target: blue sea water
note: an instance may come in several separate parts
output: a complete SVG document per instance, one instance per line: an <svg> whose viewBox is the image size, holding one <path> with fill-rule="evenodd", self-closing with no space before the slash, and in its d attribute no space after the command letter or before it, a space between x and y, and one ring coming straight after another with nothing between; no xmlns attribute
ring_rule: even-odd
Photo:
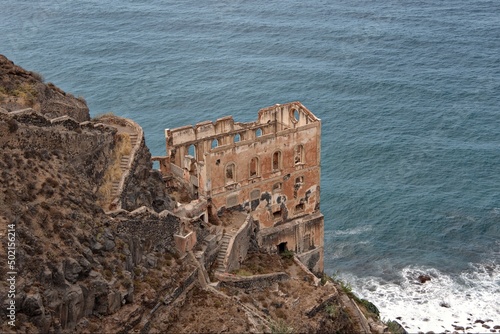
<svg viewBox="0 0 500 334"><path fill-rule="evenodd" d="M355 291L378 305L384 318L398 318L410 331L453 330L450 324L468 325L479 331L473 321L480 318L500 322L500 1L491 0L348 1L344 0L276 1L207 0L202 2L161 0L135 1L0 1L0 52L22 67L42 73L45 79L87 100L92 116L110 111L137 121L145 130L148 145L155 156L165 154L164 129L232 115L239 121L252 121L261 107L298 100L323 120L321 206L325 217L325 270L351 282ZM423 286L415 283L417 275L424 273L432 275L431 283Z"/></svg>

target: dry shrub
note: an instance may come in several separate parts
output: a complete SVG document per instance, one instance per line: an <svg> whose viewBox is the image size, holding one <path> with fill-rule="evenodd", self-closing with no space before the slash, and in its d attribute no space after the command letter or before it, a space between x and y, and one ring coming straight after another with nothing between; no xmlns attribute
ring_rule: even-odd
<svg viewBox="0 0 500 334"><path fill-rule="evenodd" d="M120 181L122 177L123 173L120 164L122 157L125 156L130 155L132 151L132 147L130 138L129 134L125 133L119 133L115 135L115 147L113 153L113 158L112 162L106 171L103 178L103 182L101 186L98 191L98 197L99 197L101 206L106 207L106 204L110 203L113 200L112 195L113 182Z"/></svg>
<svg viewBox="0 0 500 334"><path fill-rule="evenodd" d="M280 308L275 311L275 313L278 318L285 319L285 320L287 319L287 315L284 310Z"/></svg>
<svg viewBox="0 0 500 334"><path fill-rule="evenodd" d="M35 104L38 93L34 87L28 83L23 83L17 87L12 93L15 97L17 97L20 103L30 106L32 106Z"/></svg>
<svg viewBox="0 0 500 334"><path fill-rule="evenodd" d="M251 297L248 296L248 295L244 295L240 297L240 301L244 303L250 303L251 301Z"/></svg>
<svg viewBox="0 0 500 334"><path fill-rule="evenodd" d="M18 123L13 119L9 119L8 124L8 128L10 133L12 133L16 131L17 131L18 127Z"/></svg>
<svg viewBox="0 0 500 334"><path fill-rule="evenodd" d="M127 133L117 133L115 136L116 147L115 148L115 154L119 155L121 160L122 155L123 156L128 155L132 152L132 147L130 137L131 136Z"/></svg>

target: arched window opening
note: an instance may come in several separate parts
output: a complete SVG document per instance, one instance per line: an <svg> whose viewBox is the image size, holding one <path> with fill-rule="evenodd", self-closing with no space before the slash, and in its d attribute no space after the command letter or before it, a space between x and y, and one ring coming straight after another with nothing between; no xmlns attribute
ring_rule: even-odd
<svg viewBox="0 0 500 334"><path fill-rule="evenodd" d="M258 157L255 157L250 160L250 171L249 175L250 177L254 177L259 176L260 172L259 170L260 168L259 161Z"/></svg>
<svg viewBox="0 0 500 334"><path fill-rule="evenodd" d="M218 139L214 139L211 144L211 148L215 148L219 146L219 142Z"/></svg>
<svg viewBox="0 0 500 334"><path fill-rule="evenodd" d="M295 123L299 122L300 118L300 113L297 109L293 109L292 114L292 121Z"/></svg>
<svg viewBox="0 0 500 334"><path fill-rule="evenodd" d="M303 145L296 145L294 149L294 162L295 164L299 164L304 162L304 149Z"/></svg>
<svg viewBox="0 0 500 334"><path fill-rule="evenodd" d="M188 155L189 155L196 158L196 148L194 144L191 144L188 148Z"/></svg>
<svg viewBox="0 0 500 334"><path fill-rule="evenodd" d="M281 182L277 182L279 183L275 183L273 186L273 190L272 188L273 193L280 192L281 192L283 186Z"/></svg>
<svg viewBox="0 0 500 334"><path fill-rule="evenodd" d="M257 137L261 137L263 133L261 128L259 128L255 130L255 136Z"/></svg>
<svg viewBox="0 0 500 334"><path fill-rule="evenodd" d="M280 254L287 251L288 250L287 246L287 242L283 242L277 245L278 254L279 252Z"/></svg>
<svg viewBox="0 0 500 334"><path fill-rule="evenodd" d="M225 176L226 178L226 183L231 183L235 182L236 178L235 177L235 164L233 163L231 163L226 166Z"/></svg>
<svg viewBox="0 0 500 334"><path fill-rule="evenodd" d="M295 206L295 213L304 211L305 207L305 204L303 200L299 200L301 201Z"/></svg>
<svg viewBox="0 0 500 334"><path fill-rule="evenodd" d="M241 136L240 134L236 134L233 139L234 143L236 143L241 141Z"/></svg>
<svg viewBox="0 0 500 334"><path fill-rule="evenodd" d="M272 163L272 167L273 171L278 170L281 168L281 151L275 151L273 154Z"/></svg>

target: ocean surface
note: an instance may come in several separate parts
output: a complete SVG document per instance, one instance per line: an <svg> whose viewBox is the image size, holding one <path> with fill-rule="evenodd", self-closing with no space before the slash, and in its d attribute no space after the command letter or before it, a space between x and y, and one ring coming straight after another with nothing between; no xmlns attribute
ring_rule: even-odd
<svg viewBox="0 0 500 334"><path fill-rule="evenodd" d="M348 1L344 0L276 1L207 0L200 2L182 0L114 1L0 1L0 52L24 68L42 73L45 80L87 100L92 116L108 112L134 119L144 128L148 145L154 155L165 155L164 130L232 114L237 121L253 121L261 107L298 100L323 120L321 206L325 217L325 271L351 283L354 291L378 306L384 319L398 319L410 332L445 331L460 325L472 332L488 332L477 320L485 321L488 326L500 324L500 0ZM429 274L432 279L424 285L417 283L419 274Z"/></svg>

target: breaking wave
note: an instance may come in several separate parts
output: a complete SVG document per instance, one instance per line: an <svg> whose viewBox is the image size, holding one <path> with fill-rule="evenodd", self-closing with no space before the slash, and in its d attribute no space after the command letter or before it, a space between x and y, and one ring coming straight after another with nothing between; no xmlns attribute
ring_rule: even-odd
<svg viewBox="0 0 500 334"><path fill-rule="evenodd" d="M487 264L471 264L469 270L456 275L445 274L434 268L416 267L405 267L398 274L398 278L391 282L375 277L360 278L341 274L340 278L351 283L353 289L360 297L371 301L379 308L382 319L398 321L409 333L426 332L432 331L437 332L466 332L479 333L490 332L500 325L500 265L492 263ZM422 284L419 279L421 275L426 275L431 279Z"/></svg>

